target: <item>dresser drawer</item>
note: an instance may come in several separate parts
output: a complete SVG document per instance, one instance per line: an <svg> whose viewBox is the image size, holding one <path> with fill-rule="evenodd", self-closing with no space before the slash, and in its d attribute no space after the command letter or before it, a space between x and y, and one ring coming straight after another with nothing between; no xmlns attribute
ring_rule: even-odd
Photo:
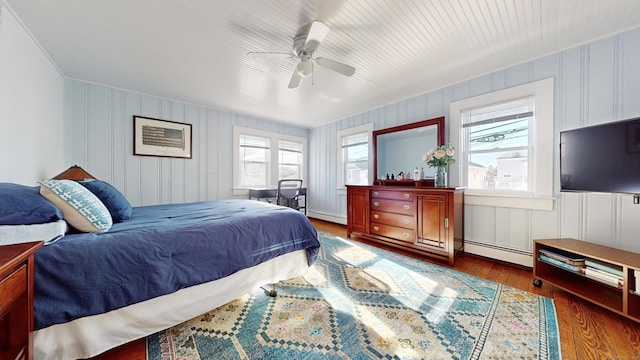
<svg viewBox="0 0 640 360"><path fill-rule="evenodd" d="M414 215L416 210L414 202L376 198L371 199L371 211L376 212L389 212L401 214Z"/></svg>
<svg viewBox="0 0 640 360"><path fill-rule="evenodd" d="M413 216L398 214L391 213L379 211L371 211L371 222L375 222L390 225L404 228L412 230L415 230L415 221Z"/></svg>
<svg viewBox="0 0 640 360"><path fill-rule="evenodd" d="M416 234L414 230L388 225L377 223L372 223L370 230L371 233L392 238L413 243L415 242L416 238Z"/></svg>
<svg viewBox="0 0 640 360"><path fill-rule="evenodd" d="M0 282L0 299L0 314L2 314L22 295L26 293L27 289L27 269L25 265L22 265L16 270Z"/></svg>
<svg viewBox="0 0 640 360"><path fill-rule="evenodd" d="M399 200L409 201L413 201L415 198L415 193L407 191L389 190L372 190L371 194L373 198L379 198Z"/></svg>

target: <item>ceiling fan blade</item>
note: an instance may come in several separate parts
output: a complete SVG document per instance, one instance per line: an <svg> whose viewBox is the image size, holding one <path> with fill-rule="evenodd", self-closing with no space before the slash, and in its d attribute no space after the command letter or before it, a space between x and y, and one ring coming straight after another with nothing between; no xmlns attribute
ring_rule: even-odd
<svg viewBox="0 0 640 360"><path fill-rule="evenodd" d="M293 89L291 88L295 88L298 86L301 79L301 77L298 73L296 69L294 69L290 81L288 85L288 88Z"/></svg>
<svg viewBox="0 0 640 360"><path fill-rule="evenodd" d="M355 68L351 66L330 59L324 58L317 58L316 60L318 65L323 67L334 71L347 76L352 76L355 72Z"/></svg>
<svg viewBox="0 0 640 360"><path fill-rule="evenodd" d="M274 57L281 58L285 58L290 57L288 58L293 58L293 54L289 53L271 52L249 52L248 51L247 56L255 58Z"/></svg>
<svg viewBox="0 0 640 360"><path fill-rule="evenodd" d="M305 41L304 48L307 52L311 53L316 50L322 41L326 36L330 30L328 26L321 22L317 21L313 21L310 28Z"/></svg>

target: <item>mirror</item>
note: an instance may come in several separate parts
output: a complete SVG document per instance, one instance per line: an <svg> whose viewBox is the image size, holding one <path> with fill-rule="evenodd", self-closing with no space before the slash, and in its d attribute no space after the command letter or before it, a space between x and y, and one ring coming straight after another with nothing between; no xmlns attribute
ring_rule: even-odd
<svg viewBox="0 0 640 360"><path fill-rule="evenodd" d="M416 166L424 168L425 177L434 177L434 170L422 162L422 155L431 149L444 144L444 117L440 117L422 121L374 131L373 135L374 173L377 180L385 180L387 174L396 176L400 172L410 172L410 177L413 178L413 172Z"/></svg>

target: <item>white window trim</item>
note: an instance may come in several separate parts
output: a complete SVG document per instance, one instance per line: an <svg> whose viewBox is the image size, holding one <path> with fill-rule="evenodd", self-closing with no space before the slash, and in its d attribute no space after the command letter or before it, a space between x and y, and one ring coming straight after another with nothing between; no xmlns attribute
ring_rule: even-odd
<svg viewBox="0 0 640 360"><path fill-rule="evenodd" d="M279 141L283 140L302 143L303 154L302 173L303 185L306 181L308 152L307 139L305 138L260 130L237 126L233 126L233 187L232 192L234 196L247 196L249 187L240 186L240 170L237 165L239 162L239 139L240 135L246 135L264 137L270 139L270 152L268 181L270 182L266 187L273 188L277 187L279 173L278 168L279 160L278 155L279 145Z"/></svg>
<svg viewBox="0 0 640 360"><path fill-rule="evenodd" d="M358 126L338 131L337 136L337 162L338 166L337 177L338 175L337 184L337 189L339 194L343 193L346 194L346 187L344 181L344 173L342 145L342 138L346 136L353 135L358 133L367 132L368 134L368 164L369 184L373 184L373 156L372 141L373 123L368 123L363 125Z"/></svg>
<svg viewBox="0 0 640 360"><path fill-rule="evenodd" d="M461 125L462 113L467 110L532 96L535 98L535 117L533 123L533 147L534 153L530 161L533 161L534 177L531 196L491 193L469 188L465 192L465 204L541 210L553 210L554 197L553 190L554 138L553 134L554 88L554 78L546 79L510 88L450 103L450 119L451 123L450 142L458 149L462 149L461 142ZM450 166L451 181L462 186L466 185L466 172L459 165Z"/></svg>

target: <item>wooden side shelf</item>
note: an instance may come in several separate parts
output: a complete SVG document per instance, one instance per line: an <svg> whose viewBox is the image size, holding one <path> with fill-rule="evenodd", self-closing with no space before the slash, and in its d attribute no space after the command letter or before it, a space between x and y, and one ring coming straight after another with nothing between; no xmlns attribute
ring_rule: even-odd
<svg viewBox="0 0 640 360"><path fill-rule="evenodd" d="M33 315L33 303L34 253L43 245L42 241L0 246L0 359L15 360L29 360L33 358L32 349Z"/></svg>
<svg viewBox="0 0 640 360"><path fill-rule="evenodd" d="M541 281L545 281L554 286L640 323L640 289L636 289L636 276L640 276L640 254L630 252L573 239L540 239L534 241L534 285L541 286ZM582 270L573 270L569 267L553 264L540 258L541 252L547 251L557 254L583 259L589 263L595 262L616 270L621 270L621 282L617 285L587 277Z"/></svg>

